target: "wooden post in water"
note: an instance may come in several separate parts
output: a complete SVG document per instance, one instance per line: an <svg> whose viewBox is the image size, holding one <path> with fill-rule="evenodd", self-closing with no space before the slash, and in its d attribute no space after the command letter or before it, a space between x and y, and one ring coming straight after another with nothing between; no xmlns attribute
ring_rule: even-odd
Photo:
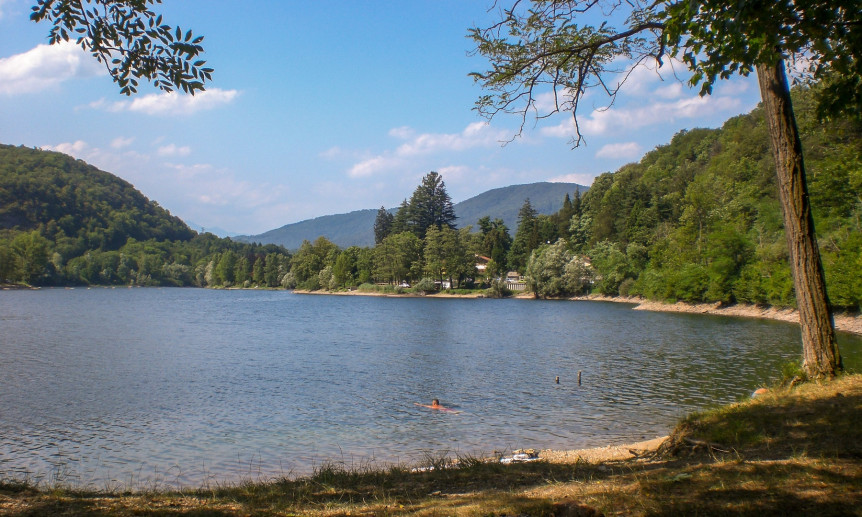
<svg viewBox="0 0 862 517"><path fill-rule="evenodd" d="M580 387L581 383L581 377L582 371L579 371L578 374L578 384Z"/></svg>

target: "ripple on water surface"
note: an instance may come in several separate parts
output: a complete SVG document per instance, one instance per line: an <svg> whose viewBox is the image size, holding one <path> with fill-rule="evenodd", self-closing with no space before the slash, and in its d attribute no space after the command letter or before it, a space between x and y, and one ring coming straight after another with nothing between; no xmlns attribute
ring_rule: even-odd
<svg viewBox="0 0 862 517"><path fill-rule="evenodd" d="M4 292L0 296L0 354L0 466L4 475L64 480L100 488L116 483L149 486L155 483L187 485L303 473L325 461L419 461L427 453L486 453L520 447L575 448L664 435L683 413L744 397L755 387L774 378L781 364L799 357L799 334L794 325L764 321L633 311L625 304L507 300L417 299L303 296L281 291L221 291L190 289L78 289ZM860 363L860 339L842 335L842 352L849 367ZM435 398L460 410L456 415L413 405Z"/></svg>

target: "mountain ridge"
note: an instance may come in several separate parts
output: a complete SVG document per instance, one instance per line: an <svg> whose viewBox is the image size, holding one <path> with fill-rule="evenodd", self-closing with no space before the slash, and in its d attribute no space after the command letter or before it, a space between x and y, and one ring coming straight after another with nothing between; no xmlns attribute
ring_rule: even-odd
<svg viewBox="0 0 862 517"><path fill-rule="evenodd" d="M488 216L492 219L501 218L513 234L517 224L517 214L527 197L537 213L549 215L559 210L567 193L572 197L577 190L582 195L590 188L575 183L537 182L491 189L454 205L459 229L471 225L475 228L480 217ZM321 235L342 248L352 246L369 247L374 246L373 226L378 209L362 209L346 213L325 215L289 224L255 235L239 235L231 238L243 242L259 242L265 244L278 244L290 249L297 249L304 240L312 241ZM398 208L388 208L391 213Z"/></svg>

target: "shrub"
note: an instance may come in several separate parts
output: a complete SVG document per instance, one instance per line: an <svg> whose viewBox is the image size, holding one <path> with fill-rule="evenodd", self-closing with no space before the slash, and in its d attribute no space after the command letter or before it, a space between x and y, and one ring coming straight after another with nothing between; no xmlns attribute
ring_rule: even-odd
<svg viewBox="0 0 862 517"><path fill-rule="evenodd" d="M425 277L415 284L413 288L415 293L427 293L436 291L436 286L434 281L431 278Z"/></svg>

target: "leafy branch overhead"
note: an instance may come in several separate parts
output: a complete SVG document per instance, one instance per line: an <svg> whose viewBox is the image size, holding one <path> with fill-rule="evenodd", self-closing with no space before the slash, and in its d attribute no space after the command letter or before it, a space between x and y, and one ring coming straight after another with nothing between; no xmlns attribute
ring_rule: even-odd
<svg viewBox="0 0 862 517"><path fill-rule="evenodd" d="M583 137L578 126L577 111L580 100L591 88L607 94L612 105L621 87L635 68L651 60L660 64L669 57L679 59L693 73L688 83L701 86L701 95L711 94L713 83L737 73L748 75L757 63L772 62L778 57L797 59L796 74L803 81L824 81L819 109L822 116L851 112L862 103L862 64L860 57L862 19L857 0L760 0L740 2L717 0L654 1L624 0L515 0L510 7L500 7L499 21L485 28L472 27L467 34L475 44L474 54L487 58L488 69L470 74L488 93L479 97L475 109L489 120L501 113L518 115L521 121L518 133L522 132L530 116L541 119L570 110L574 123L573 147L582 144ZM542 101L544 94L553 99L546 105Z"/></svg>
<svg viewBox="0 0 862 517"><path fill-rule="evenodd" d="M163 17L150 9L151 4L160 4L161 0L38 0L32 9L31 20L38 22L48 20L52 25L49 35L50 44L73 40L104 66L125 95L137 93L140 78L150 82L159 89L169 92L179 89L190 94L204 90L204 84L211 80L213 71L200 56L204 50L202 46L203 36L195 36L191 30L183 31L179 26L175 28L163 22Z"/></svg>

